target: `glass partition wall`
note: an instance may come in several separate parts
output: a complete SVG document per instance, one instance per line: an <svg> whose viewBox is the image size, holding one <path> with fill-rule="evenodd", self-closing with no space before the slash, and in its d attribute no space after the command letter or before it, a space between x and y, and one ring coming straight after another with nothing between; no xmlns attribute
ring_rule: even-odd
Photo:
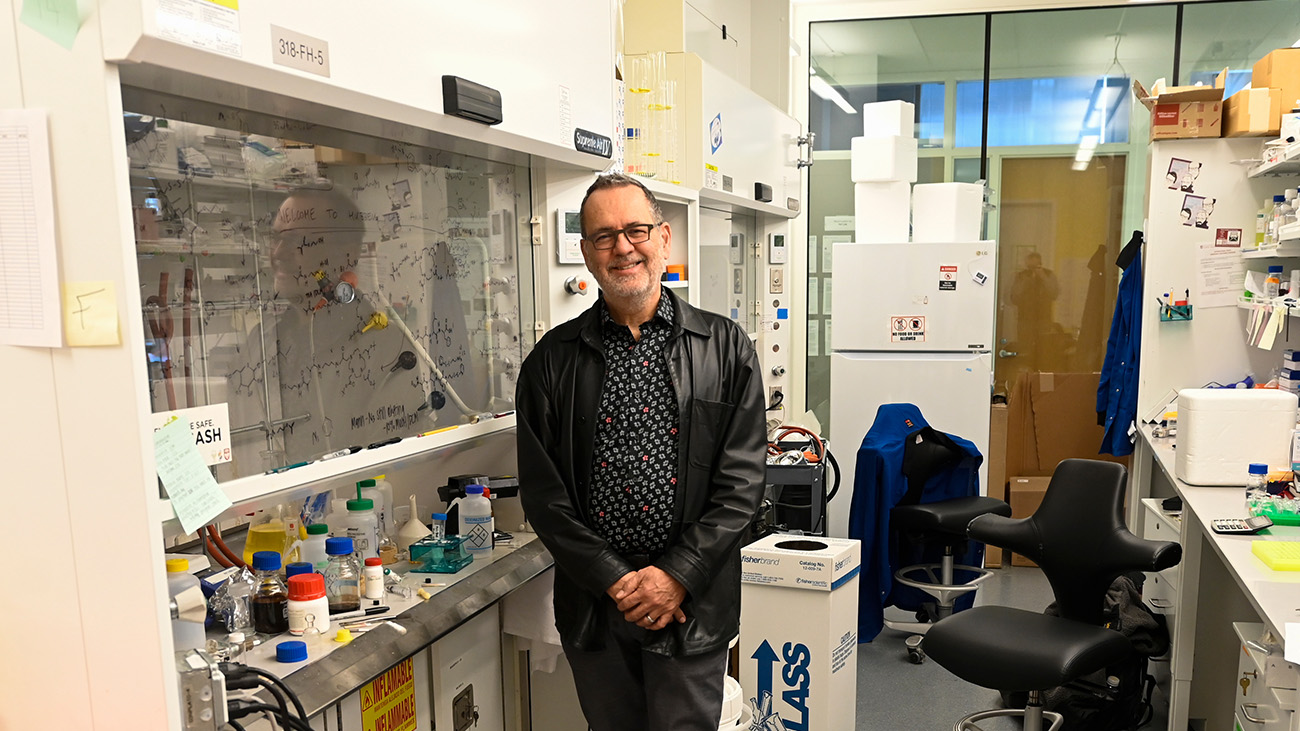
<svg viewBox="0 0 1300 731"><path fill-rule="evenodd" d="M818 134L809 190L807 403L825 428L829 422L832 243L854 238L853 185L849 177L849 141L862 133L860 105L873 101L904 100L915 104L919 162L917 182L989 182L985 237L999 241L998 312L994 393L1006 393L1021 373L1100 370L1119 272L1113 261L1133 231L1142 228L1149 128L1148 113L1132 98L1131 81L1207 82L1227 66L1230 93L1246 85L1253 64L1271 49L1290 46L1300 38L1300 4L1289 0L1247 0L964 15L818 22L810 25L810 60L809 129ZM870 286L871 273L861 273L861 285ZM855 442L862 435L828 435Z"/></svg>

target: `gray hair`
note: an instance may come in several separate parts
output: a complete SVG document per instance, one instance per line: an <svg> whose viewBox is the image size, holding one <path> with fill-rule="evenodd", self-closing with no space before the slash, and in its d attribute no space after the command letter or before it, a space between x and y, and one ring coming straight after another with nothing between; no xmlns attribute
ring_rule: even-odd
<svg viewBox="0 0 1300 731"><path fill-rule="evenodd" d="M586 191L580 207L580 219L582 230L582 236L586 236L585 210L589 199L593 193L602 190L630 186L634 186L640 189L649 204L654 219L653 223L658 224L664 221L663 212L656 198L643 183L633 176L618 172L600 174Z"/></svg>

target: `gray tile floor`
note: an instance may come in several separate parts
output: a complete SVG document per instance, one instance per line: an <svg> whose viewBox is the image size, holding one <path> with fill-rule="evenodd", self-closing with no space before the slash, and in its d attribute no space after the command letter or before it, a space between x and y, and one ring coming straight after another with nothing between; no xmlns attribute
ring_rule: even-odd
<svg viewBox="0 0 1300 731"><path fill-rule="evenodd" d="M930 660L918 665L909 662L903 644L907 634L885 628L871 643L859 644L858 651L857 729L869 731L938 731L950 729L960 717L975 711L999 706L997 692L966 683ZM1041 612L1052 600L1051 588L1038 568L1007 567L997 571L979 589L976 603L1012 606ZM1167 696L1158 688L1154 697L1155 716L1143 730L1165 729L1167 725ZM984 724L985 731L1003 731L1021 728L1020 723L1009 719L998 719ZM1167 663L1153 662L1149 666L1152 673L1167 688ZM907 615L890 609L886 616L908 619Z"/></svg>

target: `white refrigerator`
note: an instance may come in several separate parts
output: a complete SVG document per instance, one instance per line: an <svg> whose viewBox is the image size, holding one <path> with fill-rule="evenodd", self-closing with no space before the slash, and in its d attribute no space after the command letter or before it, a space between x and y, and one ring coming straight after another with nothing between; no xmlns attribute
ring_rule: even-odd
<svg viewBox="0 0 1300 731"><path fill-rule="evenodd" d="M996 307L996 241L978 241L966 243L835 244L832 298L833 328L831 338L830 438L842 470L840 490L829 510L829 536L846 537L858 448L874 420L878 406L885 403L914 403L933 429L971 440L986 458L980 470L980 494L986 494L994 322Z"/></svg>

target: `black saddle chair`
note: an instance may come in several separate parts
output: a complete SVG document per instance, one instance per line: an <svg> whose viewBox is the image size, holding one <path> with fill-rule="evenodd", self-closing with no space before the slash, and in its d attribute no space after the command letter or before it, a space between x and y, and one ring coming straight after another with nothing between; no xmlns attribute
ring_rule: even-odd
<svg viewBox="0 0 1300 731"><path fill-rule="evenodd" d="M995 709L972 714L955 723L955 731L977 729L977 721L998 716L1023 716L1025 731L1042 731L1044 717L1052 720L1050 731L1060 728L1062 715L1042 709L1041 692L1068 683L1128 658L1135 650L1125 635L1102 626L1104 597L1114 578L1127 571L1159 571L1178 564L1182 548L1176 543L1148 541L1137 538L1126 527L1121 513L1127 470L1115 463L1073 459L1058 464L1039 509L1030 518L1013 520L997 516L978 516L969 526L970 537L1020 553L1038 563L1052 587L1061 616L1054 616L1002 606L980 606L937 622L923 640L924 651L939 664L968 682L1000 691L1029 693L1025 709Z"/></svg>
<svg viewBox="0 0 1300 731"><path fill-rule="evenodd" d="M928 604L916 622L904 622L885 618L884 625L892 629L916 633L906 641L909 659L915 663L923 662L925 655L921 648L921 638L936 621L952 614L957 597L976 590L992 573L984 568L955 564L955 556L963 552L968 539L967 526L976 517L987 514L1011 516L1010 506L1002 500L981 496L955 498L925 503L920 502L926 482L934 475L951 468L961 460L963 452L948 435L927 426L908 437L904 450L902 471L907 480L908 488L902 499L890 512L890 530L916 544L942 548L943 553L939 563L920 563L902 567L894 573L896 583L925 592L936 600L932 605ZM956 578L959 571L966 580L959 583Z"/></svg>

